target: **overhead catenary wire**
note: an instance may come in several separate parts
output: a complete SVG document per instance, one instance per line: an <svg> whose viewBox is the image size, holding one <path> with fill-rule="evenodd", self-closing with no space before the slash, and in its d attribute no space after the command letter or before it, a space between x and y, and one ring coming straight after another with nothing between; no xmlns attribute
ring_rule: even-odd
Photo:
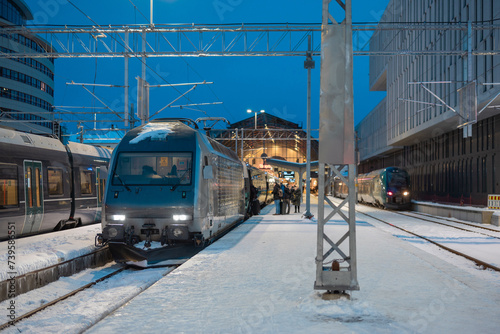
<svg viewBox="0 0 500 334"><path fill-rule="evenodd" d="M169 85L171 85L172 84L161 75L144 61L139 56L134 54L133 57L137 59L142 63L152 72ZM104 28L100 25L84 12L70 0L67 0L68 2L87 18L100 28L102 29ZM128 48L117 39L115 37L111 36L112 40L113 39L121 46L125 49L127 49ZM182 92L178 90L175 86L171 86L177 93L182 94L184 94ZM190 97L184 96L189 102L193 103L193 101L189 98Z"/></svg>
<svg viewBox="0 0 500 334"><path fill-rule="evenodd" d="M204 80L204 79L201 75L185 58L186 57L180 57L186 64L200 79ZM134 3L132 0L128 0L133 6L136 11L143 17L144 17L146 21L150 24L152 23L149 20L140 10ZM208 86L208 88L212 93L219 103L221 100L210 86ZM165 34L161 33L162 38L174 49L176 49L174 47L168 40L164 35ZM227 113L229 113L233 118L234 116L230 110L224 105L223 106ZM200 109L197 110L206 114L206 112L205 112Z"/></svg>

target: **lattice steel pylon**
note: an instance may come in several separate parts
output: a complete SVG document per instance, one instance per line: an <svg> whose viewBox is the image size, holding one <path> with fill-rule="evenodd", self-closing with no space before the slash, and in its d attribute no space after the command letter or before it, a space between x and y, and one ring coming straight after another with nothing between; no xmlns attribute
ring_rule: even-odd
<svg viewBox="0 0 500 334"><path fill-rule="evenodd" d="M353 96L352 29L351 0L335 0L345 12L345 19L339 24L330 13L330 0L323 0L321 82L320 111L320 131L318 185L318 219L317 242L316 271L316 280L314 286L315 290L328 290L324 297L351 290L360 290L357 278L356 241L355 224L355 176L356 172L354 154ZM349 195L338 207L325 196L325 165L329 165L333 172L347 184L349 189ZM331 230L325 231L326 224L336 214L340 215L347 223L347 231L341 233L337 239L333 237L334 233L339 231L343 226L336 226ZM348 175L347 180L334 165L348 165ZM346 203L350 203L347 217L341 210ZM325 215L325 202L334 210ZM330 233L331 237L326 234Z"/></svg>

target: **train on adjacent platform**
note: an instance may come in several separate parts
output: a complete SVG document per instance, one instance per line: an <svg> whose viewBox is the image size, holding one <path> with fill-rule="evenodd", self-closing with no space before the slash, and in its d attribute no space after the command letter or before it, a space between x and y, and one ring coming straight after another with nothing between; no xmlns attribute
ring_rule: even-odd
<svg viewBox="0 0 500 334"><path fill-rule="evenodd" d="M107 174L107 169L111 153L109 149L71 142L64 146L58 139L16 131L8 128L0 127L0 240L43 233L97 222L101 221L101 208Z"/></svg>
<svg viewBox="0 0 500 334"><path fill-rule="evenodd" d="M255 187L253 196L263 206L268 200L269 182L265 172L242 163L234 152L198 130L197 124L189 119L158 119L128 132L115 149L111 160L108 185L104 200L102 232L96 236L96 245L108 245L116 262L131 262L140 266L146 266L168 260L189 257L242 221L251 211L251 184Z"/></svg>
<svg viewBox="0 0 500 334"><path fill-rule="evenodd" d="M370 173L358 175L357 179L358 189L358 198L359 202L373 205L390 209L410 209L411 205L410 186L410 178L408 172L402 168L394 167L389 167L370 172ZM334 181L334 197L346 198L348 192L347 185L337 178Z"/></svg>

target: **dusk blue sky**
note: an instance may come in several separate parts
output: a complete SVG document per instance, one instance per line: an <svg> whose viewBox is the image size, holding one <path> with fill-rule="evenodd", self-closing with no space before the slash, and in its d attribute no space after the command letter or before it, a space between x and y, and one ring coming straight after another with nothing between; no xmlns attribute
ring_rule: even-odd
<svg viewBox="0 0 500 334"><path fill-rule="evenodd" d="M200 58L148 58L148 65L157 70L170 83L194 82L206 80L215 82L210 88L200 86L188 96L193 103L223 101L223 105L201 107L207 115L199 111L174 109L170 108L162 112L159 117L185 117L190 118L223 116L232 123L248 117L246 110L250 108L256 110L263 109L270 113L306 127L307 72L303 67L304 57L204 57ZM284 1L244 0L154 0L154 23L207 23L214 24L243 23L320 23L322 0L303 1L295 0ZM109 59L59 59L55 61L55 106L102 106L81 87L65 85L68 81L123 85L123 58ZM146 19L135 9L129 0L71 1L99 25L117 24L122 25L147 24ZM94 24L65 0L24 0L32 10L35 19L31 24ZM354 61L354 116L356 125L385 96L385 92L370 92L368 88L368 56L355 56ZM389 0L353 0L353 22L375 22L379 20ZM316 67L312 72L312 128L319 128L319 103L320 59L315 57ZM150 108L153 113L180 95L171 88L158 88L150 92ZM123 88L95 88L95 93L109 105L115 105L118 111L123 111ZM141 74L141 63L133 58L130 62L129 86L131 85L129 102L135 103L135 78ZM148 19L150 0L131 0ZM151 73L147 74L151 84L165 83ZM70 131L74 131L75 123L64 123ZM184 98L180 103L188 103ZM85 127L93 127L90 122Z"/></svg>

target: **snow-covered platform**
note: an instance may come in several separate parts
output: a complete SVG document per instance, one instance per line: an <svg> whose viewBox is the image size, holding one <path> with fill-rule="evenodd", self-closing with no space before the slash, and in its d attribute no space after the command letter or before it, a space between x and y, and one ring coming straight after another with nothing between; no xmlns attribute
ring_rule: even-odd
<svg viewBox="0 0 500 334"><path fill-rule="evenodd" d="M0 252L0 281L6 280L9 276L8 272L15 271L17 276L23 275L30 272L38 270L91 253L97 249L94 245L94 241L95 235L101 231L101 224L93 224L73 229L71 229L28 237L26 237L15 240L15 259L14 263L15 269L9 269L7 260L9 255L7 251L8 242L4 241L0 242L0 247L6 252Z"/></svg>
<svg viewBox="0 0 500 334"><path fill-rule="evenodd" d="M57 280L63 276L69 276L84 269L101 265L112 260L109 252L105 249L99 249L94 246L95 235L102 229L99 223L72 229L17 239L13 242L4 241L0 242L0 249L6 250L0 253L0 301L7 299L9 290L15 281L16 294L21 294L43 286Z"/></svg>
<svg viewBox="0 0 500 334"><path fill-rule="evenodd" d="M468 264L442 256L438 257L414 246L420 241L407 241L378 228L375 222L364 216L359 216L357 222L358 279L361 290L352 292L350 300L323 301L320 292L313 289L315 279L316 221L303 219L300 214L272 215L275 206L270 206L259 216L255 216L197 255L89 330L90 333L129 332L173 333L362 333L497 333L500 326L500 276L497 272L479 270ZM328 234L345 231L342 220L334 218L327 224ZM310 210L316 215L317 206L313 204Z"/></svg>
<svg viewBox="0 0 500 334"><path fill-rule="evenodd" d="M499 210L494 210L486 208L480 208L468 206L448 205L429 202L417 201L413 201L412 209L416 211L442 217L451 217L462 220L474 222L482 224L492 224L498 226L500 226L499 214L500 214Z"/></svg>

